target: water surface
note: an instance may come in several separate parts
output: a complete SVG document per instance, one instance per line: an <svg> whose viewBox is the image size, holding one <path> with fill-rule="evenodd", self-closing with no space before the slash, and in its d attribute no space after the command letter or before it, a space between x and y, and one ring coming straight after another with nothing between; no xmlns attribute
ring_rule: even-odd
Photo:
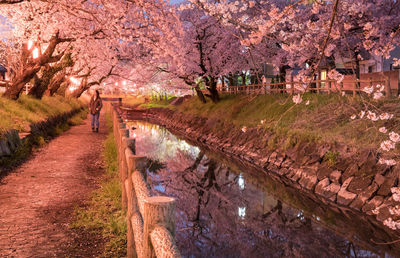
<svg viewBox="0 0 400 258"><path fill-rule="evenodd" d="M135 126L136 130L130 130L130 136L136 138L136 154L148 156L151 161L151 169L146 172L154 194L173 196L177 199L177 243L182 254L186 257L363 257L377 257L381 254L391 257L386 251L394 247L373 245L369 239L390 239L385 230L380 230L371 222L355 215L343 214L299 193L298 191L273 180L262 171L256 171L251 167L229 159L204 147L198 147L172 134L164 128L142 121L133 121L128 123L129 127Z"/></svg>

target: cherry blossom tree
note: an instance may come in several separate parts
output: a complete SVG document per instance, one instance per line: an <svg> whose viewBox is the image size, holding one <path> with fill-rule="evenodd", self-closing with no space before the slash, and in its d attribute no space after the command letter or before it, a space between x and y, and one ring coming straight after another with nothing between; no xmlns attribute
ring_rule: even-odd
<svg viewBox="0 0 400 258"><path fill-rule="evenodd" d="M215 18L207 15L196 7L177 11L181 22L173 27L164 28L163 34L169 35L168 40L159 40L160 46L158 49L153 49L155 63L166 64L166 66L160 67L161 70L172 74L181 79L188 85L195 89L200 99L204 102L206 101L198 84L199 81L204 81L210 94L206 94L212 101L217 102L219 99L218 92L216 88L218 78L231 72L236 72L245 69L249 66L248 58L249 60L248 52L245 47L240 44L240 40L235 35L234 28L226 28L220 25Z"/></svg>
<svg viewBox="0 0 400 258"><path fill-rule="evenodd" d="M399 42L399 17L400 13L398 1L387 0L383 1L356 1L350 0L330 1L230 1L196 0L191 0L192 3L218 19L221 23L229 26L234 25L246 35L241 43L254 49L268 48L273 44L264 44L268 42L275 42L278 47L273 49L268 61L281 68L286 64L290 67L305 68L305 64L309 65L309 70L303 74L310 77L317 71L321 64L330 65L334 69L335 60L338 56L350 58L354 61L354 68L356 76L359 80L359 62L363 55L372 54L386 58Z"/></svg>
<svg viewBox="0 0 400 258"><path fill-rule="evenodd" d="M93 77L93 82L97 81L105 75L109 75L109 67L118 65L117 71L122 72L127 62L135 62L135 58L140 57L140 53L133 54L132 49L140 45L142 41L154 40L152 36L156 30L158 24L166 21L169 16L168 5L166 1L151 2L147 1L124 1L120 0L108 1L50 1L20 1L16 3L0 5L0 13L12 21L12 42L27 56L31 55L26 51L26 42L34 40L45 49L49 43L49 38L57 32L58 41L53 51L58 55L67 49L71 49L71 56L74 63L73 71L81 70L83 75L89 70L81 68L87 64L92 68L89 76ZM34 67L28 75L18 74L13 78L11 86L6 96L14 99L18 98L21 87L31 79L46 65L54 65L44 58L44 53L40 55L40 62L29 61L25 65ZM65 43L64 39L68 39L69 44Z"/></svg>

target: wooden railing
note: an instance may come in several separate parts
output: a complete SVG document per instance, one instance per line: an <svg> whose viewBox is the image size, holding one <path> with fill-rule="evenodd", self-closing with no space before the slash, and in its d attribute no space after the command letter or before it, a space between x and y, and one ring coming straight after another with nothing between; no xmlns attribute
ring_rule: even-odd
<svg viewBox="0 0 400 258"><path fill-rule="evenodd" d="M339 93L343 92L346 94L351 94L355 95L364 91L362 90L366 87L374 86L378 84L384 85L386 90L383 94L387 95L390 88L390 84L389 80L376 80L370 79L368 80L364 80L342 81L339 83L334 80L317 80L306 83L304 82L296 82L292 81L288 82L272 83L255 84L235 86L229 86L224 88L220 88L219 91L224 93L233 94L265 94L280 93L295 94L303 92L302 88L306 90L306 92L318 93L325 93L329 94L334 92Z"/></svg>
<svg viewBox="0 0 400 258"><path fill-rule="evenodd" d="M119 174L122 186L122 206L127 212L127 257L181 257L180 253L175 242L175 212L176 206L174 198L163 196L153 196L150 188L146 180L146 169L147 161L146 157L135 155L135 139L129 138L129 131L116 110L113 107L113 125L114 135L118 151Z"/></svg>

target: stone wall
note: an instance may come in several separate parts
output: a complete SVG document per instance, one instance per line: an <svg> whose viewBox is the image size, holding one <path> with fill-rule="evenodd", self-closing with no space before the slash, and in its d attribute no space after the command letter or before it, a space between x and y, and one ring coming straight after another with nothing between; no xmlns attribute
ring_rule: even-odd
<svg viewBox="0 0 400 258"><path fill-rule="evenodd" d="M390 189L399 185L400 167L383 165L378 163L379 153L373 150L357 150L341 144L330 145L307 142L299 142L295 146L287 148L279 147L270 150L269 141L273 135L262 128L248 128L244 131L230 123L179 113L166 109L151 109L145 116L152 122L164 126L176 133L181 134L208 147L237 159L243 160L257 167L269 175L283 183L296 188L309 196L333 207L337 207L341 212L352 211L368 216L379 224L390 218L394 221L400 221L400 217L390 214L400 203L394 200ZM334 162L329 156L336 156ZM283 142L276 145L283 146Z"/></svg>
<svg viewBox="0 0 400 258"><path fill-rule="evenodd" d="M18 131L13 129L3 134L0 138L0 158L6 156L11 156L22 143L22 142L19 136Z"/></svg>
<svg viewBox="0 0 400 258"><path fill-rule="evenodd" d="M34 137L41 136L46 137L50 135L52 130L58 125L63 123L67 121L68 119L82 110L80 107L71 111L58 115L48 118L47 120L31 124L30 127L30 131L28 135L22 139L21 139L17 130L13 129L8 131L0 136L0 158L5 157L11 157L16 151L23 143L25 141L29 141Z"/></svg>

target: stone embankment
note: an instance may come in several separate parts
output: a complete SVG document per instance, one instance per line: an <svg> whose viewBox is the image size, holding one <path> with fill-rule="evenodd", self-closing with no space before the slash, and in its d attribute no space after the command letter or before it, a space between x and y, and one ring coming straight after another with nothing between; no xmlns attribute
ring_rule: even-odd
<svg viewBox="0 0 400 258"><path fill-rule="evenodd" d="M283 183L299 189L310 197L322 202L342 212L353 211L373 217L378 221L387 225L400 219L395 213L400 206L400 202L394 200L390 188L399 186L400 165L390 166L379 164L379 153L373 150L357 150L338 144L334 146L303 142L298 143L294 146L286 148L271 148L268 143L272 136L269 132L260 127L243 129L223 122L201 117L196 117L166 109L157 109L153 108L144 113L132 112L133 116L149 119L153 122L201 143L214 150L222 152L234 158L243 160L263 170L271 176Z"/></svg>
<svg viewBox="0 0 400 258"><path fill-rule="evenodd" d="M5 133L0 135L0 158L12 156L23 143L25 141L32 137L39 136L47 136L51 130L55 128L58 125L67 121L71 117L82 110L80 107L71 111L58 115L51 117L47 120L31 124L30 127L30 132L26 136L21 138L19 132L14 129L10 130Z"/></svg>
<svg viewBox="0 0 400 258"><path fill-rule="evenodd" d="M22 143L17 130L11 130L3 134L0 138L0 157L7 156L11 156L11 155Z"/></svg>

